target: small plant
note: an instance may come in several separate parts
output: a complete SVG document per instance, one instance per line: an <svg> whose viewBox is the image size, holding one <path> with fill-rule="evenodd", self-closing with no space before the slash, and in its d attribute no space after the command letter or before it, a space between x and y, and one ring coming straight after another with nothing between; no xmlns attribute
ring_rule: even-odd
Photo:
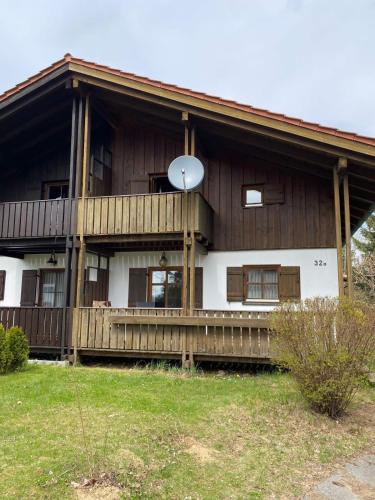
<svg viewBox="0 0 375 500"><path fill-rule="evenodd" d="M271 325L274 332L273 347L273 356L277 363L290 370L297 382L303 395L314 410L336 418L345 412L365 377L366 365L375 354L375 318L374 309L365 304L344 299L314 298L298 303L285 303L271 316Z"/></svg>
<svg viewBox="0 0 375 500"><path fill-rule="evenodd" d="M6 332L6 338L8 350L10 354L9 365L8 371L14 371L23 368L26 364L28 359L29 349L25 335L23 330L19 327L14 326Z"/></svg>
<svg viewBox="0 0 375 500"><path fill-rule="evenodd" d="M27 362L29 350L25 335L22 329L18 327L13 327L6 331L5 330L2 324L0 324L0 374L3 374L23 368Z"/></svg>

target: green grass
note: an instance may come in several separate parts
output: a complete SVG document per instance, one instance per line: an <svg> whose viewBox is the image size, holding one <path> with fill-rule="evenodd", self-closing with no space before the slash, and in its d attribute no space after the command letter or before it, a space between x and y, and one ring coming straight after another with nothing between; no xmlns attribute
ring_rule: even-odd
<svg viewBox="0 0 375 500"><path fill-rule="evenodd" d="M143 369L122 370L95 368L62 368L47 366L30 366L25 371L0 377L0 498L75 498L76 492L69 483L103 472L113 473L124 488L124 497L139 498L249 498L290 497L300 494L313 478L321 476L322 469L339 458L348 457L369 445L374 432L374 422L366 418L375 408L375 390L364 388L355 402L351 416L338 423L312 413L306 408L290 376L280 373L241 376L187 375L179 370Z"/></svg>

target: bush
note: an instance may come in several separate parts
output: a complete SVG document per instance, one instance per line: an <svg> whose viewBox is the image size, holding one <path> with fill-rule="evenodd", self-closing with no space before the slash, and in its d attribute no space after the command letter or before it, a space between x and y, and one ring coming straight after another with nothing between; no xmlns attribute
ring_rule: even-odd
<svg viewBox="0 0 375 500"><path fill-rule="evenodd" d="M297 303L285 303L271 315L271 326L274 332L273 347L273 354L276 362L289 369L296 380L303 395L314 410L336 418L345 412L365 377L366 365L375 354L375 319L374 308L366 304L345 299L341 300L325 298L316 298Z"/></svg>
<svg viewBox="0 0 375 500"><path fill-rule="evenodd" d="M9 367L8 370L13 371L23 368L26 364L28 359L29 349L25 335L22 329L18 327L11 327L6 333L6 339L9 353L10 353Z"/></svg>
<svg viewBox="0 0 375 500"><path fill-rule="evenodd" d="M12 327L6 332L2 324L0 324L0 374L3 374L20 369L26 364L28 357L29 350L25 335L22 329L18 327Z"/></svg>
<svg viewBox="0 0 375 500"><path fill-rule="evenodd" d="M9 359L9 351L7 347L6 333L4 328L2 324L0 324L0 374L6 373L8 371Z"/></svg>

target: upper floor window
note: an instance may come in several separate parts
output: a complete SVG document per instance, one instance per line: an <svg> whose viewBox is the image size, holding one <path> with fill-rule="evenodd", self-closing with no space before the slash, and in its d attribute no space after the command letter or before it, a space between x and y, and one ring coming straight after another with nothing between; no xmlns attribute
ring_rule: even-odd
<svg viewBox="0 0 375 500"><path fill-rule="evenodd" d="M258 207L263 205L263 187L256 185L246 185L242 187L242 203L244 208L253 207Z"/></svg>
<svg viewBox="0 0 375 500"><path fill-rule="evenodd" d="M43 199L59 199L68 198L69 186L69 181L53 181L51 182L45 182L43 185Z"/></svg>
<svg viewBox="0 0 375 500"><path fill-rule="evenodd" d="M151 180L151 189L153 193L161 193L176 192L177 190L170 182L167 175L152 175Z"/></svg>

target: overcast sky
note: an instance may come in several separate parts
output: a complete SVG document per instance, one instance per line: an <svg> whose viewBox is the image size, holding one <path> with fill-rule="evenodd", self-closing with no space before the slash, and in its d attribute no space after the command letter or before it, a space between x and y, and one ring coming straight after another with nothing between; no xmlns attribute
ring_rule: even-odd
<svg viewBox="0 0 375 500"><path fill-rule="evenodd" d="M81 1L77 0L0 0L0 93L70 52L76 56L142 75L228 98L260 107L362 134L375 136L375 1L369 0L103 0Z"/></svg>

